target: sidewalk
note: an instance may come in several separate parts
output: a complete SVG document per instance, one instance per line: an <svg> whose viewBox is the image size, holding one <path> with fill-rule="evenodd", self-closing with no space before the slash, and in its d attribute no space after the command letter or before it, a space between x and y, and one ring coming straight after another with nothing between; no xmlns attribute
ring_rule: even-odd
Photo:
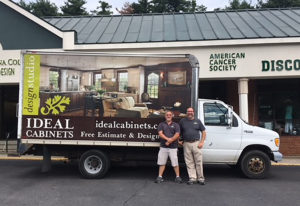
<svg viewBox="0 0 300 206"><path fill-rule="evenodd" d="M284 157L282 161L278 162L279 163L272 162L272 165L277 166L300 166L300 156L286 156L288 157Z"/></svg>
<svg viewBox="0 0 300 206"><path fill-rule="evenodd" d="M272 163L273 166L300 166L300 156L287 156L289 157L284 157L283 160L277 163L273 162ZM0 154L0 160L31 160L40 161L42 160L42 156L25 155L21 156L9 156L4 154ZM54 161L68 161L68 159L64 157L63 157L54 156L50 158Z"/></svg>

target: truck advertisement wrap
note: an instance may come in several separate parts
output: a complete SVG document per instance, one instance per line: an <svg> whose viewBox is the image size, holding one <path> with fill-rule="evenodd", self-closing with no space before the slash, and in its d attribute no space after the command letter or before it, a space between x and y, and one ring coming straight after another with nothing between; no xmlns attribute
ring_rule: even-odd
<svg viewBox="0 0 300 206"><path fill-rule="evenodd" d="M23 78L22 131L22 139L49 140L72 140L105 141L146 142L156 142L160 140L157 131L157 126L162 121L167 110L173 111L176 120L183 118L187 107L191 106L192 69L188 58L163 57L155 56L150 57L140 56L116 56L92 54L86 55L81 55L74 53L25 53L24 58Z"/></svg>

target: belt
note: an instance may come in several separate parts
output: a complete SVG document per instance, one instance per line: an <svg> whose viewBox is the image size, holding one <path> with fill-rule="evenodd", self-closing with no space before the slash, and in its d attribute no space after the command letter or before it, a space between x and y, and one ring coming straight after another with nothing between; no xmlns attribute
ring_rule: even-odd
<svg viewBox="0 0 300 206"><path fill-rule="evenodd" d="M188 140L190 141L184 140L184 142L192 143L198 141L199 141L199 139L196 139L192 140Z"/></svg>

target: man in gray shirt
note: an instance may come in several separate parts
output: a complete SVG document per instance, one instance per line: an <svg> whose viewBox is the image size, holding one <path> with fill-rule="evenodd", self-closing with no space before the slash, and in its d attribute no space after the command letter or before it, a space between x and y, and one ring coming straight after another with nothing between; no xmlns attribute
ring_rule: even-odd
<svg viewBox="0 0 300 206"><path fill-rule="evenodd" d="M160 183L164 181L163 177L162 177L164 172L168 157L170 158L173 167L176 175L175 182L180 183L183 181L180 177L178 159L177 153L178 147L178 141L180 134L180 128L178 124L178 123L172 121L173 115L172 111L168 111L165 113L165 117L166 121L160 123L158 127L158 132L160 139L160 150L159 150L157 163L159 166L159 172L158 176L155 181L156 183Z"/></svg>
<svg viewBox="0 0 300 206"><path fill-rule="evenodd" d="M188 184L190 185L197 182L202 185L205 185L205 181L203 173L202 151L201 150L204 144L206 136L205 128L201 121L194 117L194 108L187 108L187 117L180 120L179 124L180 126L182 138L182 142L184 150L184 154L185 162L187 167L189 178ZM202 138L200 138L200 132L202 132Z"/></svg>

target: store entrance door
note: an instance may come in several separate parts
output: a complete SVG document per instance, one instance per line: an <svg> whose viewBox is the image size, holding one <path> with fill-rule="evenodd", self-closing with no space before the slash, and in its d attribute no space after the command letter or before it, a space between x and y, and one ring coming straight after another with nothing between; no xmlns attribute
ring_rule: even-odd
<svg viewBox="0 0 300 206"><path fill-rule="evenodd" d="M17 140L17 126L16 107L18 102L19 90L19 86L17 85L0 85L0 139L1 141L6 140L8 133L9 135L9 140Z"/></svg>

